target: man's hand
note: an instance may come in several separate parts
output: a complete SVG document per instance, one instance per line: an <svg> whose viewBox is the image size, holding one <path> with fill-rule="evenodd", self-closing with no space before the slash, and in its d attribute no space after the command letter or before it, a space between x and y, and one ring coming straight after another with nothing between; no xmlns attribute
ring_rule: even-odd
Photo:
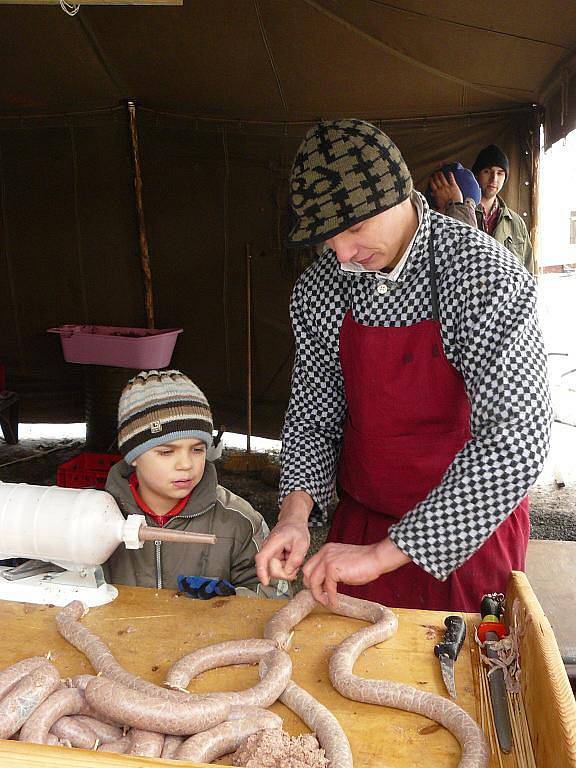
<svg viewBox="0 0 576 768"><path fill-rule="evenodd" d="M310 536L307 523L309 515L313 505L313 499L304 491L295 491L286 496L280 509L278 522L264 543L261 550L255 557L257 575L262 585L267 586L272 578L294 580L309 548L310 542Z"/></svg>
<svg viewBox="0 0 576 768"><path fill-rule="evenodd" d="M449 172L447 178L442 171L436 171L430 178L429 183L436 205L436 210L441 213L445 212L446 206L449 201L463 203L463 198L462 193L458 185L452 172Z"/></svg>
<svg viewBox="0 0 576 768"><path fill-rule="evenodd" d="M372 582L381 575L394 570L411 561L401 550L388 538L383 541L370 545L358 545L331 543L325 545L307 561L303 569L304 585L311 590L315 599L325 605L336 608L338 603L337 584L341 582L348 585L362 585Z"/></svg>

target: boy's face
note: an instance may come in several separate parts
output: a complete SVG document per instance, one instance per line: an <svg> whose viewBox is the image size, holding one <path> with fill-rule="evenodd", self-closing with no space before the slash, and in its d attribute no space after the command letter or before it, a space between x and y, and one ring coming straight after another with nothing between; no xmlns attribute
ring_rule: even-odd
<svg viewBox="0 0 576 768"><path fill-rule="evenodd" d="M143 499L153 511L162 514L169 510L181 499L187 496L196 486L203 476L206 459L206 445L203 441L193 438L186 438L172 441L147 451L135 459L132 464L136 469L139 485L139 492Z"/></svg>

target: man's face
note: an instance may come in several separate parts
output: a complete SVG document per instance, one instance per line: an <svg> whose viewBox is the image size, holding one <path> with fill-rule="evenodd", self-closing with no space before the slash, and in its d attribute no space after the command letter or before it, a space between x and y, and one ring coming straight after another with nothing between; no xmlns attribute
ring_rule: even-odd
<svg viewBox="0 0 576 768"><path fill-rule="evenodd" d="M506 179L506 174L504 169L498 166L491 166L483 169L477 173L476 177L482 192L482 198L491 199L495 198L502 188Z"/></svg>
<svg viewBox="0 0 576 768"><path fill-rule="evenodd" d="M326 241L326 245L334 250L338 261L342 264L353 262L371 270L393 269L401 258L418 225L417 215L410 200L408 199L401 203L366 220L354 225Z"/></svg>

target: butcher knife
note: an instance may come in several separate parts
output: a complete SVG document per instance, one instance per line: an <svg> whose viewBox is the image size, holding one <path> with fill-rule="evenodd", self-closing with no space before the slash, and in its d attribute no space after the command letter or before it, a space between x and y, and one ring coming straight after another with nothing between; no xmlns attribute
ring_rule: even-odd
<svg viewBox="0 0 576 768"><path fill-rule="evenodd" d="M446 688L451 698L456 699L456 694L454 666L466 635L466 624L461 616L453 615L447 616L444 622L446 629L444 636L443 641L434 647L434 653L439 658L442 677Z"/></svg>

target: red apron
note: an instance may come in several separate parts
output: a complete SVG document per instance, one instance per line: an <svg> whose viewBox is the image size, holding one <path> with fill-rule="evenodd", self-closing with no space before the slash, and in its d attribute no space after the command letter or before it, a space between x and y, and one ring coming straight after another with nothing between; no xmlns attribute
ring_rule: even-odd
<svg viewBox="0 0 576 768"><path fill-rule="evenodd" d="M374 327L358 324L348 310L340 332L340 353L348 410L339 468L340 499L327 541L366 545L385 539L390 527L438 485L455 456L471 437L469 425L470 407L463 379L444 355L439 322L433 253L430 249L433 318L405 327ZM505 592L510 569L523 570L530 527L527 496L477 551L445 581L439 581L412 562L363 586L339 585L339 592L397 607L478 612L482 595L488 592Z"/></svg>

